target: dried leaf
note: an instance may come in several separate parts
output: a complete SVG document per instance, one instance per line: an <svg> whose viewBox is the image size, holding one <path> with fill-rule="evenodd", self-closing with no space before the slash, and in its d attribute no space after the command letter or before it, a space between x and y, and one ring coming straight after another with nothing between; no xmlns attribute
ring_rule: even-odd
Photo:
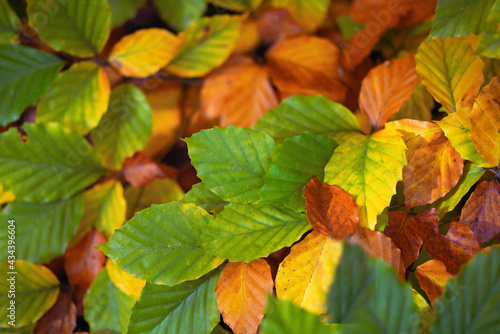
<svg viewBox="0 0 500 334"><path fill-rule="evenodd" d="M77 324L76 317L77 319L77 309L74 303L71 299L70 289L61 288L56 303L45 313L43 317L38 320L34 329L34 334L68 334L73 332Z"/></svg>
<svg viewBox="0 0 500 334"><path fill-rule="evenodd" d="M306 209L310 224L317 232L335 239L340 240L354 233L354 225L359 223L358 212L358 208L351 195L350 195L342 189L336 186L332 186L325 183L320 183L315 176L306 186L304 194L306 201Z"/></svg>
<svg viewBox="0 0 500 334"><path fill-rule="evenodd" d="M163 164L151 159L142 152L138 151L132 157L126 158L123 164L122 172L126 180L134 187L148 186L157 178L177 178L177 169L173 167Z"/></svg>
<svg viewBox="0 0 500 334"><path fill-rule="evenodd" d="M389 222L384 231L385 235L392 239L393 243L400 249L404 260L405 268L410 267L418 258L423 242L418 233L418 224L412 216L408 215L402 211L389 212Z"/></svg>
<svg viewBox="0 0 500 334"><path fill-rule="evenodd" d="M267 295L272 292L274 283L271 274L271 268L264 259L259 258L248 263L240 262L232 263L228 263L224 269L218 282L215 291L218 308L222 315L225 323L229 325L235 334L245 333L244 334L256 333L260 323L264 315L267 302Z"/></svg>
<svg viewBox="0 0 500 334"><path fill-rule="evenodd" d="M448 279L454 276L446 271L446 267L441 261L435 260L431 260L424 263L416 268L415 274L419 282L421 287L426 293L434 308L435 299L442 295L447 281Z"/></svg>
<svg viewBox="0 0 500 334"><path fill-rule="evenodd" d="M266 7L260 13L257 22L258 30L264 41L269 42L281 41L282 40L303 33L303 29L297 24L286 9L281 8Z"/></svg>
<svg viewBox="0 0 500 334"><path fill-rule="evenodd" d="M286 8L294 19L299 23L306 32L313 32L321 25L326 15L329 3L329 0L272 0L271 2L272 6Z"/></svg>

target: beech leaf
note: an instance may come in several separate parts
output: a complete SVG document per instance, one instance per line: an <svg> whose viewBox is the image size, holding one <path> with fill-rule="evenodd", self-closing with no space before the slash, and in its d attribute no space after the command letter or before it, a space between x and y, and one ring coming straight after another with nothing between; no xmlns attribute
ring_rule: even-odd
<svg viewBox="0 0 500 334"><path fill-rule="evenodd" d="M435 260L431 260L419 265L416 269L415 274L422 288L426 293L434 308L436 298L440 297L443 293L447 280L454 276L446 271L446 267L441 261Z"/></svg>

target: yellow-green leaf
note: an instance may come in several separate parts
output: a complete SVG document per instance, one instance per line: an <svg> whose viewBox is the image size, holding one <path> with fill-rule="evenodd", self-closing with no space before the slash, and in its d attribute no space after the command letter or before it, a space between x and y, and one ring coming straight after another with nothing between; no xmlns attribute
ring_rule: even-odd
<svg viewBox="0 0 500 334"><path fill-rule="evenodd" d="M294 19L300 24L305 31L309 32L313 32L320 26L324 19L328 10L329 2L328 0L272 0L271 4L274 7L279 7L286 8Z"/></svg>
<svg viewBox="0 0 500 334"><path fill-rule="evenodd" d="M18 35L14 32L19 29L19 20L17 16L10 6L8 0L0 0L0 44L5 44L10 42Z"/></svg>
<svg viewBox="0 0 500 334"><path fill-rule="evenodd" d="M205 0L153 0L154 4L161 18L171 27L178 31L186 29L189 25L199 19L202 15L206 8L207 4Z"/></svg>
<svg viewBox="0 0 500 334"><path fill-rule="evenodd" d="M110 280L121 290L128 295L134 296L136 300L140 297L141 293L141 289L146 285L146 281L135 277L127 272L119 268L117 264L112 261L107 261L106 265L106 269L108 273Z"/></svg>
<svg viewBox="0 0 500 334"><path fill-rule="evenodd" d="M234 11L241 11L254 10L258 8L262 2L262 0L208 0L208 1L216 6L220 7Z"/></svg>

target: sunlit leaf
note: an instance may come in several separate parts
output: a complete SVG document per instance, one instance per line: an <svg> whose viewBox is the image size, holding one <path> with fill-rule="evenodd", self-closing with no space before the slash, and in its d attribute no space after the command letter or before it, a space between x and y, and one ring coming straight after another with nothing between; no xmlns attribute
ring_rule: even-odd
<svg viewBox="0 0 500 334"><path fill-rule="evenodd" d="M415 271L415 274L419 282L421 287L426 293L433 306L435 302L436 298L442 295L447 280L453 277L451 274L446 271L446 267L441 261L435 260L430 260L418 266Z"/></svg>
<svg viewBox="0 0 500 334"><path fill-rule="evenodd" d="M10 42L17 36L16 32L19 28L19 19L15 13L10 6L8 0L0 0L0 44L6 44Z"/></svg>
<svg viewBox="0 0 500 334"><path fill-rule="evenodd" d="M193 203L201 207L207 211L216 214L222 211L223 209L228 203L207 188L203 182L199 183L194 185L193 186L190 191L185 194L181 201L183 203Z"/></svg>
<svg viewBox="0 0 500 334"><path fill-rule="evenodd" d="M55 79L47 93L43 96L37 106L37 122L57 122L61 123L70 129L85 134L96 127L103 114L106 112L110 95L110 87L109 80L103 69L92 62L82 62L73 65L70 69L62 73Z"/></svg>
<svg viewBox="0 0 500 334"><path fill-rule="evenodd" d="M206 0L184 0L179 2L178 0L154 0L154 4L161 18L170 26L178 31L186 29L191 24L199 19L202 15L206 8Z"/></svg>
<svg viewBox="0 0 500 334"><path fill-rule="evenodd" d="M141 290L145 285L147 281L139 279L128 273L120 269L117 264L111 261L107 261L106 265L106 269L110 279L114 284L117 287L122 291L128 295L134 296L137 301L141 294Z"/></svg>
<svg viewBox="0 0 500 334"><path fill-rule="evenodd" d="M272 6L286 8L294 19L301 25L306 32L314 32L321 24L326 15L329 2L326 0L298 0L294 1L290 0L272 0L271 2Z"/></svg>

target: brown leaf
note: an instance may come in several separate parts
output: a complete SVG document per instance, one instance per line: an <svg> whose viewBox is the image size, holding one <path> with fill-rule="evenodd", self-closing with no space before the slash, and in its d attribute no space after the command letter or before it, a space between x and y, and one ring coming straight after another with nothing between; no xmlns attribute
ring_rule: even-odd
<svg viewBox="0 0 500 334"><path fill-rule="evenodd" d="M148 186L150 184L157 178L177 178L177 169L158 162L150 158L140 151L135 153L132 157L126 158L123 164L122 172L126 180L134 187Z"/></svg>
<svg viewBox="0 0 500 334"><path fill-rule="evenodd" d="M389 29L395 27L399 24L400 18L408 14L412 5L407 1L368 0L354 0L350 12L350 17L361 23L369 24L373 26L372 30L376 30L375 28L388 30Z"/></svg>
<svg viewBox="0 0 500 334"><path fill-rule="evenodd" d="M336 186L332 186L325 183L320 183L315 176L306 186L304 194L306 201L306 209L310 224L315 230L324 235L340 240L354 233L354 224L358 224L359 220L358 213L358 208L351 195L350 195L342 189Z"/></svg>
<svg viewBox="0 0 500 334"><path fill-rule="evenodd" d="M490 241L494 237L500 232L500 185L497 180L493 179L494 180L484 181L479 184L474 191L463 207L460 219L460 222L469 226L474 233L480 244Z"/></svg>
<svg viewBox="0 0 500 334"><path fill-rule="evenodd" d="M371 70L363 81L359 101L360 109L368 120L374 130L381 128L391 116L399 111L404 102L408 100L420 80L415 71L415 54L410 54L405 56L391 61L387 61Z"/></svg>
<svg viewBox="0 0 500 334"><path fill-rule="evenodd" d="M446 195L457 183L462 175L463 169L464 161L460 155L452 146L448 139L443 134L440 137L425 144L416 150L407 166L403 171L404 189L406 209L408 209L430 203Z"/></svg>
<svg viewBox="0 0 500 334"><path fill-rule="evenodd" d="M275 46L271 47L267 55L268 69L270 75L282 98L293 94L312 95L321 94L334 101L341 102L344 100L347 88L340 80L338 71L339 65L339 58L340 52L338 48L328 40L312 36L301 36L287 39Z"/></svg>
<svg viewBox="0 0 500 334"><path fill-rule="evenodd" d="M72 333L76 327L77 309L71 298L70 292L70 288L61 288L56 302L43 317L38 320L34 329L34 334L63 334Z"/></svg>
<svg viewBox="0 0 500 334"><path fill-rule="evenodd" d="M267 294L272 293L274 283L271 274L271 268L264 259L259 258L248 263L240 262L232 263L228 263L224 269L218 282L215 290L218 308L222 315L225 323L229 325L235 334L247 334L256 333L259 325L264 315L267 302Z"/></svg>
<svg viewBox="0 0 500 334"><path fill-rule="evenodd" d="M401 250L404 262L406 268L410 267L418 258L423 242L418 233L418 224L412 216L408 215L402 211L396 211L392 212L389 212L389 222L384 231L385 235L392 239L393 243Z"/></svg>
<svg viewBox="0 0 500 334"><path fill-rule="evenodd" d="M347 41L342 50L342 57L341 59L343 67L344 67L350 71L354 71L357 67L360 64L369 56L373 48L379 41L382 35L384 35L387 29L377 29L373 31L369 30L369 29L366 25L362 30L357 32Z"/></svg>
<svg viewBox="0 0 500 334"><path fill-rule="evenodd" d="M350 238L355 242L361 246L369 256L380 258L393 267L400 278L405 280L405 267L402 255L400 249L393 243L391 239L380 232L369 229L358 225L356 228L356 233Z"/></svg>
<svg viewBox="0 0 500 334"><path fill-rule="evenodd" d="M279 103L278 99L265 70L259 65L254 62L250 57L242 56L233 57L233 58L211 73L205 80L201 92L201 106L204 110L207 117L212 118L221 117L221 126L227 126L231 124L242 127L252 127L255 123L267 110L275 108Z"/></svg>
<svg viewBox="0 0 500 334"><path fill-rule="evenodd" d="M259 32L265 42L271 42L280 41L293 36L303 33L303 30L297 22L292 18L287 10L283 8L278 8L266 7L260 13L257 22Z"/></svg>
<svg viewBox="0 0 500 334"><path fill-rule="evenodd" d="M64 266L68 279L71 284L80 286L85 290L89 288L95 277L104 268L105 257L102 251L95 249L94 247L107 241L103 234L96 230L92 230L87 233L75 246L66 250Z"/></svg>
<svg viewBox="0 0 500 334"><path fill-rule="evenodd" d="M448 279L454 276L446 271L446 267L441 261L435 260L431 260L424 263L416 268L415 274L419 282L421 287L426 293L433 306L436 299L443 294L444 288Z"/></svg>

